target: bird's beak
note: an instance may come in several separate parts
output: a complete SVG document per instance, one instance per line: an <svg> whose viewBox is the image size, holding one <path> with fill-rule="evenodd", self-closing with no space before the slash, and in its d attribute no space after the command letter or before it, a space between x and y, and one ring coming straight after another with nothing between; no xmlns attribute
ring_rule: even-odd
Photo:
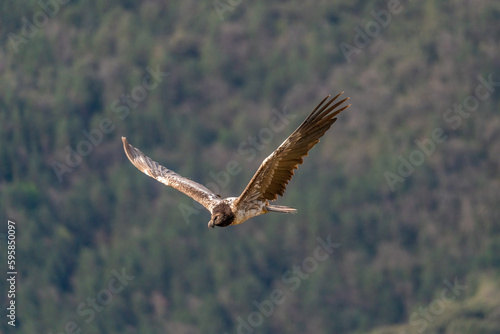
<svg viewBox="0 0 500 334"><path fill-rule="evenodd" d="M210 221L208 224L208 228L214 228L215 226L214 227L214 222L215 221L211 220Z"/></svg>

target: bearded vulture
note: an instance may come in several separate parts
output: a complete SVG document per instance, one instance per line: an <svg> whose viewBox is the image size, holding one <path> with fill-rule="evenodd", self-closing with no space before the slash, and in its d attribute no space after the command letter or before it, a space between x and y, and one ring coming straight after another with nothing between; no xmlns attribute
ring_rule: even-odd
<svg viewBox="0 0 500 334"><path fill-rule="evenodd" d="M239 197L229 197L223 199L202 185L182 176L150 159L138 149L129 144L125 137L121 137L126 155L133 165L147 175L166 185L176 189L191 197L211 212L211 219L207 227L223 227L240 224L253 217L270 212L295 213L296 209L284 206L270 205L269 201L277 200L278 195L283 196L286 186L294 174L294 170L303 162L303 157L308 155L308 151L317 144L319 140L337 119L334 117L351 105L342 105L349 97L332 104L343 92L328 100L330 95L323 99L298 128L271 154L264 160L245 189Z"/></svg>

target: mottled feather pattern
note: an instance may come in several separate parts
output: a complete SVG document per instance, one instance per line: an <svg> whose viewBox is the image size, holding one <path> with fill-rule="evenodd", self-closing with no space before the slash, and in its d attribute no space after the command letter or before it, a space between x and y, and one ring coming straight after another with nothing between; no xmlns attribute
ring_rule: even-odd
<svg viewBox="0 0 500 334"><path fill-rule="evenodd" d="M345 105L339 108L348 98L339 101L332 105L332 103L342 94L342 92L328 101L329 96L322 100L319 104L298 128L269 156L264 161L244 191L236 202L237 206L244 206L246 201L261 200L276 200L278 196L283 196L288 183L294 175L294 169L297 169L299 164L303 164L303 157L307 156L309 150L317 144L319 140L337 119L334 117L350 105Z"/></svg>
<svg viewBox="0 0 500 334"><path fill-rule="evenodd" d="M128 143L125 137L122 137L125 153L134 166L136 166L140 171L164 184L180 191L191 197L210 211L211 211L212 207L220 201L219 197L201 184L184 177L170 170L154 161L148 157L141 151Z"/></svg>
<svg viewBox="0 0 500 334"><path fill-rule="evenodd" d="M275 201L279 196L283 196L288 183L294 175L294 171L303 162L303 158L308 155L309 150L317 144L319 140L337 119L335 116L351 105L343 105L348 98L339 101L333 104L342 93L329 100L329 96L322 100L319 104L296 130L270 155L265 159L245 189L239 197L230 197L222 199L202 185L180 175L155 162L127 142L126 138L122 137L125 152L130 161L142 172L155 179L186 194L207 208L212 214L211 220L208 224L209 227L218 226L222 227L239 224L253 217L269 212L296 213L295 209L284 206L269 205L269 201Z"/></svg>

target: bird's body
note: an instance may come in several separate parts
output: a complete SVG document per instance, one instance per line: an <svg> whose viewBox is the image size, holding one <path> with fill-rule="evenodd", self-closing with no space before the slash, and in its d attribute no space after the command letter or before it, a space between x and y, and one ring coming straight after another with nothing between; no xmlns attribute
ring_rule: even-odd
<svg viewBox="0 0 500 334"><path fill-rule="evenodd" d="M239 197L228 197L223 199L202 185L189 179L185 178L155 162L127 142L126 138L122 137L125 152L130 161L141 171L151 177L190 196L210 211L211 217L208 227L223 227L240 224L253 217L270 212L295 213L295 209L286 206L270 205L269 201L277 200L278 195L283 196L287 184L294 174L294 170L303 162L303 157L308 155L308 151L319 142L319 138L325 133L336 120L335 116L350 105L341 106L347 99L343 99L335 104L331 105L342 93L327 101L328 95L313 111L299 127L271 154L263 162L243 192Z"/></svg>
<svg viewBox="0 0 500 334"><path fill-rule="evenodd" d="M229 197L223 201L228 204L235 215L235 218L232 224L233 225L241 224L247 220L256 216L269 212L270 211L265 208L268 203L264 202L257 202L252 206L250 206L245 209L238 208L237 204L236 206L237 197Z"/></svg>

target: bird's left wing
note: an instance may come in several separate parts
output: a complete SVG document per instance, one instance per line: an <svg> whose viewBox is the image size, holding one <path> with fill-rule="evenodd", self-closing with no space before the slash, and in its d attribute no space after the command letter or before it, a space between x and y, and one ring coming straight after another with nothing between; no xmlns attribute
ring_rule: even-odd
<svg viewBox="0 0 500 334"><path fill-rule="evenodd" d="M342 94L342 92L328 101L329 96L322 100L319 104L300 126L269 156L265 159L243 192L235 202L236 207L244 209L247 205L257 201L263 201L267 200L272 201L277 199L278 195L283 196L286 186L294 174L294 170L303 162L303 157L308 155L308 151L319 142L319 137L320 139L336 120L335 116L351 105L341 106L348 98L342 100L332 105L332 103Z"/></svg>
<svg viewBox="0 0 500 334"><path fill-rule="evenodd" d="M189 196L201 204L211 212L213 206L220 202L221 198L202 185L196 182L182 176L170 170L154 161L145 155L143 152L129 144L125 137L122 137L122 140L125 152L128 158L134 166L147 175L166 185L176 189Z"/></svg>

